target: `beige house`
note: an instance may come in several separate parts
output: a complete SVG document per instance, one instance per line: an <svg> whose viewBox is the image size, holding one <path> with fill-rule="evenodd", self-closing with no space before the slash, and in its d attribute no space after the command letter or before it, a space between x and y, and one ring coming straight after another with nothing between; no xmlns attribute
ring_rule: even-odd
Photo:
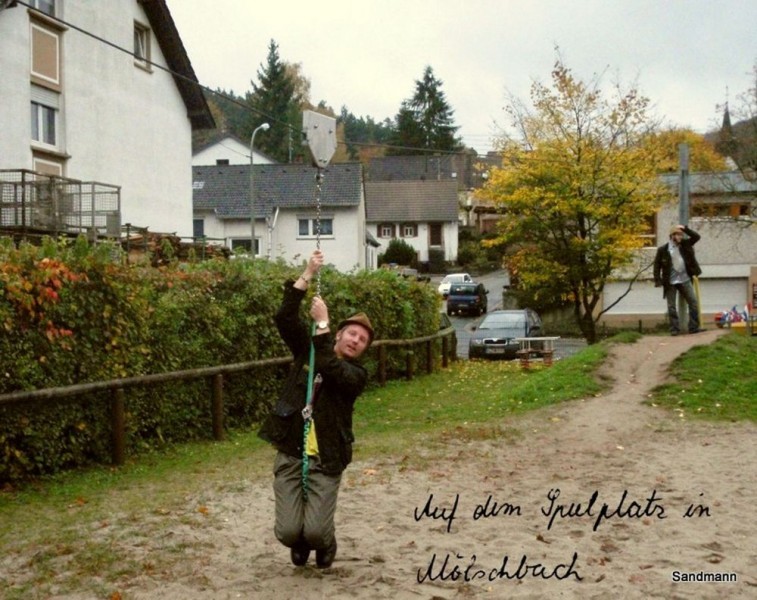
<svg viewBox="0 0 757 600"><path fill-rule="evenodd" d="M445 261L454 262L457 258L458 244L459 192L456 180L427 181L418 180L408 181L370 181L365 183L366 203L366 228L382 245L383 252L392 239L401 239L414 248L421 263L429 261L429 250L436 249L443 252Z"/></svg>
<svg viewBox="0 0 757 600"><path fill-rule="evenodd" d="M757 311L757 183L747 180L738 172L696 173L690 175L690 214L688 226L701 235L701 239L695 246L696 255L703 272L699 279L703 322L707 326L711 324L716 313L736 307L742 309L748 304L753 314ZM657 246L667 243L669 227L679 222L678 211L679 178L675 175L667 175L662 177L670 190L671 200L657 213L655 231L649 246L639 251L635 269L626 271L607 284L604 291L604 308L616 303L600 320L609 325L637 325L640 320L645 327L665 322L666 308L661 289L654 287L652 267ZM630 278L634 270L642 273L627 294Z"/></svg>

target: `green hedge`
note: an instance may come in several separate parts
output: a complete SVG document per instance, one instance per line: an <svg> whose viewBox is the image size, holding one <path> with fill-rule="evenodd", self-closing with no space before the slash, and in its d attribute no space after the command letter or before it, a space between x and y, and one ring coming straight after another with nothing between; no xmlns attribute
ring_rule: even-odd
<svg viewBox="0 0 757 600"><path fill-rule="evenodd" d="M284 281L299 274L303 266L258 260L217 260L194 264L175 264L159 268L122 264L117 248L102 244L93 248L82 238L73 243L47 241L40 247L25 244L17 248L7 239L0 239L0 393L28 390L247 361L289 355L272 319L281 299ZM40 401L0 406L0 483L110 460L110 430L107 393L62 402ZM439 300L433 288L383 271L343 274L328 268L322 272L322 292L334 323L361 309L369 314L379 338L411 338L435 333L439 325ZM210 437L209 382L193 381L126 390L128 454L156 448L167 443ZM276 395L286 368L272 368L227 377L224 382L226 427L247 428L259 421ZM403 352L391 355L389 377L401 375L405 362ZM376 357L370 352L364 362L373 375L376 369Z"/></svg>

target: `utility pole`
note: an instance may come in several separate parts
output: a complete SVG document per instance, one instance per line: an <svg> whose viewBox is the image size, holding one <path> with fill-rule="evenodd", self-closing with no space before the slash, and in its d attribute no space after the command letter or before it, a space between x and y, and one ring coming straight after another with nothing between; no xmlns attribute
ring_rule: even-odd
<svg viewBox="0 0 757 600"><path fill-rule="evenodd" d="M679 215L678 223L688 227L689 219L690 206L689 189L689 149L688 144L683 143L678 145L679 153ZM680 323L686 323L688 319L688 307L682 294L678 294L678 311Z"/></svg>

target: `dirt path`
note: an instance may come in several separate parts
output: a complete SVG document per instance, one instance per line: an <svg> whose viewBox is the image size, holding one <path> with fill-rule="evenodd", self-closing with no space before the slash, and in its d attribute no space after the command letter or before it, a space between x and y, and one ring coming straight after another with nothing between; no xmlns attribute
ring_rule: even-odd
<svg viewBox="0 0 757 600"><path fill-rule="evenodd" d="M271 533L273 502L269 483L246 483L240 489L202 499L215 518L212 526L199 527L175 522L160 538L134 548L136 558L168 543L183 547L189 559L179 562L172 573L147 574L122 591L124 599L247 598L285 600L299 598L417 599L508 598L621 599L625 598L708 599L757 597L757 521L754 517L757 483L757 428L750 424L716 424L692 422L683 416L642 404L650 389L662 381L671 360L694 345L713 342L719 330L693 336L645 338L636 344L616 346L603 372L615 382L609 394L565 404L504 422L502 439L466 443L459 440L422 450L432 466L422 470L404 469L402 459L352 465L345 476L337 518L339 553L332 569L294 568ZM672 572L736 572L737 583L672 583ZM555 516L551 524L550 494L564 515L580 513L585 516ZM487 515L474 518L477 507L489 499ZM522 557L532 568L516 579ZM699 508L691 518L682 516L691 504Z"/></svg>

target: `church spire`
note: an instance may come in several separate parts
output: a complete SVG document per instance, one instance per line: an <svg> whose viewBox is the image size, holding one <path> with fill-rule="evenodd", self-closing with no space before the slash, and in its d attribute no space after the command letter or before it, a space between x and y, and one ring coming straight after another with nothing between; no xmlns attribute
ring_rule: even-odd
<svg viewBox="0 0 757 600"><path fill-rule="evenodd" d="M734 135L731 120L728 99L726 100L723 115L723 119L721 127L715 147L719 153L726 157L733 157L737 149L737 141ZM726 97L728 98L728 93L726 90Z"/></svg>

